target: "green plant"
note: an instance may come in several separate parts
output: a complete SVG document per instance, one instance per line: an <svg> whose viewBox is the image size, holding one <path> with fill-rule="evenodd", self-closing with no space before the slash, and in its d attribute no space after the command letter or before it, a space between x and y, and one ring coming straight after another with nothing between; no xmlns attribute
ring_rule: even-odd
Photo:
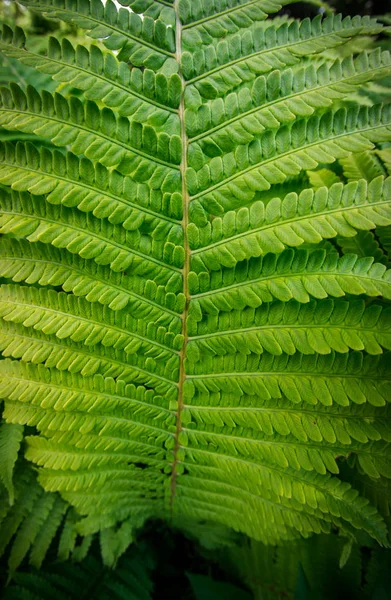
<svg viewBox="0 0 391 600"><path fill-rule="evenodd" d="M376 47L376 36L387 29L373 18L329 16L299 21L282 16L268 17L282 8L275 0L121 1L130 10L96 0L26 0L21 4L86 30L81 46L50 38L44 54L30 47L21 29L4 26L0 46L5 55L58 81L57 92L12 83L1 90L0 127L17 134L0 143L1 213L0 217L1 335L0 392L4 407L0 436L0 474L11 499L0 515L9 542L16 532L9 559L12 572L30 551L30 562L39 566L58 530L71 555L81 534L86 553L92 536L99 531L105 564L114 565L145 521L161 518L195 535L211 523L229 527L260 542L274 544L335 529L352 540L359 528L386 547L388 543L384 506L340 470L343 463L381 489L391 475L389 414L391 327L391 275L387 269L391 187L390 166L391 105L370 105L370 96L357 93L391 73L391 55Z"/></svg>

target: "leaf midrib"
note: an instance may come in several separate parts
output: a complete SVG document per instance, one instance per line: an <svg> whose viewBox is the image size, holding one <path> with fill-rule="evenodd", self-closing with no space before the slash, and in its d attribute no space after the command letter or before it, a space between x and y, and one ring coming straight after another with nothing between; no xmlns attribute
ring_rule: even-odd
<svg viewBox="0 0 391 600"><path fill-rule="evenodd" d="M182 59L182 25L179 15L179 4L180 0L174 0L174 7L176 19L176 59L179 66L179 74L182 86L180 104L178 112L180 122L182 147L181 146L182 158L180 167L182 190L182 197L183 211L182 226L184 235L183 244L185 254L185 258L182 271L183 291L185 298L185 304L182 316L183 329L182 327L183 341L182 348L179 355L179 361L180 363L179 372L177 402L176 421L176 427L172 454L170 492L168 504L171 520L174 512L174 504L176 493L176 486L178 475L177 468L179 461L179 453L181 446L179 439L182 428L182 416L184 400L184 387L186 379L186 370L185 363L188 340L188 322L189 308L191 297L188 279L188 275L190 271L190 248L188 235L189 215L189 197L186 181L188 143L186 131L185 114L185 101L184 97L185 81L180 67Z"/></svg>
<svg viewBox="0 0 391 600"><path fill-rule="evenodd" d="M300 370L300 371L286 371L267 371L245 372L231 372L207 373L203 374L187 375L187 379L203 379L231 377L236 377L241 378L250 377L248 378L258 377L262 378L267 377L285 376L315 378L335 378L344 379L348 378L353 379L365 379L378 381L377 376L361 372L357 373L348 373L320 372L316 371L308 372ZM391 374L388 376L382 375L382 383L386 380L391 380Z"/></svg>
<svg viewBox="0 0 391 600"><path fill-rule="evenodd" d="M327 452L336 453L336 455L349 453L355 451L365 454L374 455L371 449L367 449L366 446L370 446L373 441L364 443L356 441L343 445L319 442L317 444L311 440L312 443L305 442L296 438L289 442L285 440L275 440L275 434L268 437L271 439L257 439L217 432L202 431L202 430L184 427L183 430L196 435L201 435L220 438L226 438L233 443L240 442L263 445L267 447L271 446L291 448L293 446L301 446L321 452ZM314 471L318 472L315 468Z"/></svg>
<svg viewBox="0 0 391 600"><path fill-rule="evenodd" d="M386 420L391 422L391 416L386 415L366 414L352 414L351 411L352 406L348 406L334 405L333 408L339 409L344 408L350 411L345 413L334 412L330 413L325 411L305 408L296 409L283 407L279 408L264 406L230 406L186 404L185 407L189 409L195 409L196 411L249 412L284 413L316 415L317 417L329 419L358 420L371 420L371 424L374 419L381 421ZM370 406L373 409L380 408L366 403L359 405L353 405L354 408L366 407ZM326 405L319 405L324 408ZM326 408L330 408L328 405ZM382 409L385 407L379 407Z"/></svg>

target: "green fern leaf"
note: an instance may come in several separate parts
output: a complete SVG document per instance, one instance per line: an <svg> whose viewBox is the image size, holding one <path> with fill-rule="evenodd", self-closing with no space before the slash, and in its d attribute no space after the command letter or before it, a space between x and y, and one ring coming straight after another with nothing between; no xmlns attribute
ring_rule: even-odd
<svg viewBox="0 0 391 600"><path fill-rule="evenodd" d="M337 243L344 254L355 254L361 258L366 256L369 257L373 257L376 261L387 265L388 261L387 257L377 241L373 233L369 232L360 231L357 235L349 238L343 237L337 237Z"/></svg>
<svg viewBox="0 0 391 600"><path fill-rule="evenodd" d="M192 266L198 270L215 270L221 267L234 267L239 261L269 252L279 253L288 246L297 247L304 243L316 244L325 238L331 238L339 234L347 237L354 236L357 229L362 230L374 228L378 225L385 226L391 224L391 213L389 199L390 178L383 183L381 179L376 179L369 186L363 179L357 184L335 184L330 188L320 188L315 192L311 189L302 191L299 195L293 193L289 194L282 200L275 198L265 204L260 200L252 204L250 209L243 207L236 212L230 211L221 218L216 218L204 228L199 229L193 224L189 225L190 247L195 250L192 254Z"/></svg>
<svg viewBox="0 0 391 600"><path fill-rule="evenodd" d="M8 491L9 497L9 503L12 507L14 501L13 473L23 436L23 426L16 424L12 424L4 422L0 424L0 479Z"/></svg>
<svg viewBox="0 0 391 600"><path fill-rule="evenodd" d="M289 249L277 255L268 254L262 259L251 259L238 264L235 268L198 274L191 272L189 278L191 291L194 295L194 302L191 315L194 320L199 320L203 312L213 314L234 308L240 310L247 306L254 308L277 299L285 302L292 299L305 304L312 298L323 299L330 297L341 297L348 294L391 297L391 274L381 263L373 263L373 258L364 258L358 259L356 255L347 255L340 257L335 253L327 253L323 250L306 251Z"/></svg>
<svg viewBox="0 0 391 600"><path fill-rule="evenodd" d="M391 313L389 309L382 310L381 306L372 305L366 308L364 302L360 300L349 302L321 300L302 304L295 302L278 302L267 304L265 309L247 309L222 313L218 319L210 316L195 324L194 330L189 328L189 360L199 360L202 354L220 355L240 353L248 355L253 354L261 354L265 351L276 355L287 354L291 355L298 351L305 354L328 354L333 350L342 353L352 350L365 350L370 354L382 353L382 347L391 350Z"/></svg>
<svg viewBox="0 0 391 600"><path fill-rule="evenodd" d="M119 56L120 60L129 61L138 66L145 66L154 69L159 69L167 61L173 61L175 49L175 39L172 27L168 27L161 19L157 19L147 16L143 20L138 14L122 9L118 10L115 4L110 0L104 5L99 1L80 0L69 2L62 0L57 0L53 3L49 0L27 0L23 3L31 9L40 11L48 17L74 23L87 31L89 36L95 39L104 38L106 46L112 50L120 50Z"/></svg>
<svg viewBox="0 0 391 600"><path fill-rule="evenodd" d="M0 475L15 503L0 509L2 552L9 546L9 565L13 572L26 557L39 569L54 538L59 538L58 558L81 561L93 551L94 534L98 534L105 565L115 566L141 526L149 519L163 518L200 537L203 520L218 532L228 527L261 542L274 544L336 529L351 540L357 528L387 546L386 515L378 498L391 476L390 361L391 339L390 211L389 143L391 139L391 105L373 105L370 94L362 104L358 92L391 73L391 56L366 42L383 31L383 25L370 17L319 16L301 21L284 16L270 17L289 2L270 0L121 0L122 8L110 0L23 0L24 6L82 29L79 45L50 38L40 52L19 28L3 27L0 49L10 60L51 78L49 89L14 82L0 91L0 126L7 132L0 144L0 352L0 396L5 405L0 433ZM24 457L37 471L38 482L23 468L13 471L25 424L29 428L22 445ZM346 465L373 487L373 493L346 471ZM124 596L127 590L117 580L107 589ZM25 497L21 492L30 481L32 492Z"/></svg>

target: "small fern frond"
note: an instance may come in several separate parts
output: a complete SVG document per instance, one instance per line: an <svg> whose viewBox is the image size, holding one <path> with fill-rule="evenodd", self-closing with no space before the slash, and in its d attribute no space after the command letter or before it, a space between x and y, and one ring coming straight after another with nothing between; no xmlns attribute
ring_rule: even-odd
<svg viewBox="0 0 391 600"><path fill-rule="evenodd" d="M126 354L145 354L157 360L170 360L180 348L182 341L181 335L176 336L170 332L164 333L140 320L134 319L128 314L113 311L98 304L87 303L84 299L51 290L40 288L6 285L2 287L2 298L0 302L0 314L3 319L16 323L21 323L26 327L31 327L50 335L54 334L60 339L69 338L77 342L83 342L87 347L100 343L104 346L124 350Z"/></svg>
<svg viewBox="0 0 391 600"><path fill-rule="evenodd" d="M185 412L186 424L190 429L192 420L199 429L205 426L222 427L235 427L251 429L255 432L260 432L268 436L293 436L301 442L325 442L330 447L336 443L345 447L346 452L353 440L364 444L371 440L391 442L391 425L388 407L374 407L368 403L345 406L334 404L332 410L320 403L313 405L292 405L291 401L284 396L278 399L259 400L250 395L243 395L239 406L234 405L233 398L226 394L224 407L222 403L222 395L213 394L211 401L209 394L200 392L190 406L186 405Z"/></svg>
<svg viewBox="0 0 391 600"><path fill-rule="evenodd" d="M356 254L359 258L368 257L373 257L375 261L387 265L389 261L388 261L387 257L377 241L373 233L365 231L359 231L355 236L347 238L348 237L337 237L337 244L341 249L344 254Z"/></svg>
<svg viewBox="0 0 391 600"><path fill-rule="evenodd" d="M22 239L8 238L4 236L0 241L0 275L15 282L25 282L31 285L37 283L41 286L61 286L65 292L71 292L77 297L84 297L90 302L98 302L114 311L122 310L126 307L135 318L152 318L157 326L165 328L174 333L181 333L179 314L181 309L181 297L166 292L163 286L154 286L152 281L146 282L143 278L113 271L105 266L97 265L94 261L82 259L76 254L64 253L55 248L39 242L32 244Z"/></svg>
<svg viewBox="0 0 391 600"><path fill-rule="evenodd" d="M378 240L379 240L380 246L386 255L390 264L391 260L391 232L389 227L379 227L376 232Z"/></svg>
<svg viewBox="0 0 391 600"><path fill-rule="evenodd" d="M167 192L180 191L180 178L179 167L181 152L181 137L157 132L152 126L130 121L127 117L119 117L109 108L100 109L95 102L89 101L85 104L73 95L69 100L58 93L52 94L44 90L40 95L31 86L25 91L12 83L9 88L1 88L0 113L0 125L6 129L21 131L25 133L33 133L49 140L56 146L68 146L74 154L83 154L88 158L99 162L109 168L117 168L124 175L131 175L136 182L149 182L151 189L161 189Z"/></svg>
<svg viewBox="0 0 391 600"><path fill-rule="evenodd" d="M391 174L391 148L387 147L383 149L377 149L376 152L377 155L381 160L388 174Z"/></svg>
<svg viewBox="0 0 391 600"><path fill-rule="evenodd" d="M0 422L0 480L4 485L8 492L10 506L14 505L14 493L13 474L19 451L23 437L23 425Z"/></svg>
<svg viewBox="0 0 391 600"><path fill-rule="evenodd" d="M335 173L331 170L326 168L321 168L314 171L307 171L307 175L312 188L316 190L320 188L325 187L329 188L336 183L340 182L340 177Z"/></svg>
<svg viewBox="0 0 391 600"><path fill-rule="evenodd" d="M359 404L368 402L374 406L384 406L391 396L386 383L390 376L387 368L388 354L377 357L364 355L359 352L346 354L310 355L296 354L292 356L287 355L275 356L264 353L260 355L230 355L222 357L207 357L201 363L189 364L189 378L186 388L186 398L190 400L197 393L220 392L224 394L255 395L265 400L285 396L294 403L306 402L313 405L318 402L329 407L334 403L347 407L351 402ZM385 380L376 380L381 376Z"/></svg>
<svg viewBox="0 0 391 600"><path fill-rule="evenodd" d="M80 599L81 595L102 600L109 597L118 600L152 600L153 581L151 576L155 561L150 549L140 545L134 550L121 557L115 569L105 567L99 559L92 553L85 557L84 552L78 552L74 560L78 559L78 565L73 562L58 564L53 563L41 571L17 572L13 577L10 585L6 588L4 596L5 600L21 600L32 599L49 600L53 598L60 600ZM83 547L79 546L77 550Z"/></svg>
<svg viewBox="0 0 391 600"><path fill-rule="evenodd" d="M211 44L215 41L237 32L241 29L247 28L260 21L264 21L268 15L280 11L283 6L291 3L291 0L239 0L231 1L225 0L221 2L201 0L196 5L188 0L180 0L179 5L179 15L183 24L183 41L186 46L194 48L203 44Z"/></svg>
<svg viewBox="0 0 391 600"><path fill-rule="evenodd" d="M190 519L193 511L193 517L201 520L209 518L215 520L218 514L219 521L244 532L257 540L257 531L261 532L260 537L268 543L275 543L277 539L288 540L294 538L296 529L306 538L313 532L328 532L330 528L328 513L333 513L333 521L343 527L344 521L368 532L383 544L387 544L385 527L374 508L347 484L329 476L302 470L296 471L281 465L262 463L257 459L230 454L222 445L211 447L207 445L194 446L188 453L188 476L177 483L180 495L177 501L183 513ZM229 472L221 479L222 467L229 461ZM246 518L243 517L244 506L248 512Z"/></svg>
<svg viewBox="0 0 391 600"><path fill-rule="evenodd" d="M11 576L21 564L25 557L29 554L29 563L34 566L40 567L57 533L61 528L68 506L57 494L47 494L38 483L32 469L21 464L16 467L18 476L16 480L15 493L15 501L12 507L8 506L0 515L0 552L4 552L5 548L9 547L8 564Z"/></svg>
<svg viewBox="0 0 391 600"><path fill-rule="evenodd" d="M109 514L127 504L128 514L131 509L131 498L135 500L148 490L155 498L145 502L144 511L149 516L153 507L161 498L159 487L164 476L160 471L165 465L160 444L174 438L170 431L175 431L175 415L168 405L168 401L149 390L98 376L92 379L22 363L6 361L0 365L10 376L2 380L1 396L7 398L4 415L8 422L22 421L38 428L49 440L33 437L26 452L27 458L46 467L39 477L46 489L61 490L63 497L71 501L81 515L86 513L86 507L91 501L92 485L95 498L95 511L101 518L105 511ZM73 432L80 441L67 444L64 438ZM144 476L146 468L148 472L148 479ZM38 405L33 398L39 399Z"/></svg>
<svg viewBox="0 0 391 600"><path fill-rule="evenodd" d="M122 224L126 230L132 231L142 228L150 232L155 239L166 237L170 239L180 238L182 233L176 220L181 217L181 210L178 206L177 197L173 194L167 207L167 200L161 192L151 190L144 184L137 184L128 177L124 177L116 171L111 171L99 164L95 164L87 159L80 160L70 153L65 154L59 151L53 151L45 147L37 148L32 144L6 142L0 145L1 166L0 181L19 191L29 191L35 195L44 195L50 204L79 208L82 212L91 213L98 218L107 218L112 224ZM166 206L170 214L166 216L165 212Z"/></svg>
<svg viewBox="0 0 391 600"><path fill-rule="evenodd" d="M343 170L343 175L350 181L360 180L364 175L367 181L371 181L377 177L385 175L385 172L380 162L373 151L368 151L360 153L352 154L345 157L340 160Z"/></svg>

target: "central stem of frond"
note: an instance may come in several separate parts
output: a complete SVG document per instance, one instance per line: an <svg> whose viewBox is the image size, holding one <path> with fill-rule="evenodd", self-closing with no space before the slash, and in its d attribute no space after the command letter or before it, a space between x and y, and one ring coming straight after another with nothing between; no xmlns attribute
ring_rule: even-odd
<svg viewBox="0 0 391 600"><path fill-rule="evenodd" d="M178 398L175 443L173 453L172 473L171 478L170 513L172 519L173 513L173 506L176 493L176 486L178 474L179 451L180 447L179 437L182 427L181 419L183 406L183 400L184 384L186 376L185 369L185 355L188 338L187 325L187 321L190 298L188 284L188 276L190 268L190 250L187 236L189 201L186 184L187 154L187 150L188 142L186 133L185 120L184 92L185 84L181 69L182 39L182 25L179 16L179 0L175 0L174 7L176 14L176 58L178 63L180 76L182 81L182 91L179 109L179 115L181 131L182 145L182 156L181 167L182 189L183 214L182 223L184 234L184 239L185 261L183 269L183 288L186 299L185 309L182 315L182 328L184 340L182 349L180 355L180 373L178 391Z"/></svg>

